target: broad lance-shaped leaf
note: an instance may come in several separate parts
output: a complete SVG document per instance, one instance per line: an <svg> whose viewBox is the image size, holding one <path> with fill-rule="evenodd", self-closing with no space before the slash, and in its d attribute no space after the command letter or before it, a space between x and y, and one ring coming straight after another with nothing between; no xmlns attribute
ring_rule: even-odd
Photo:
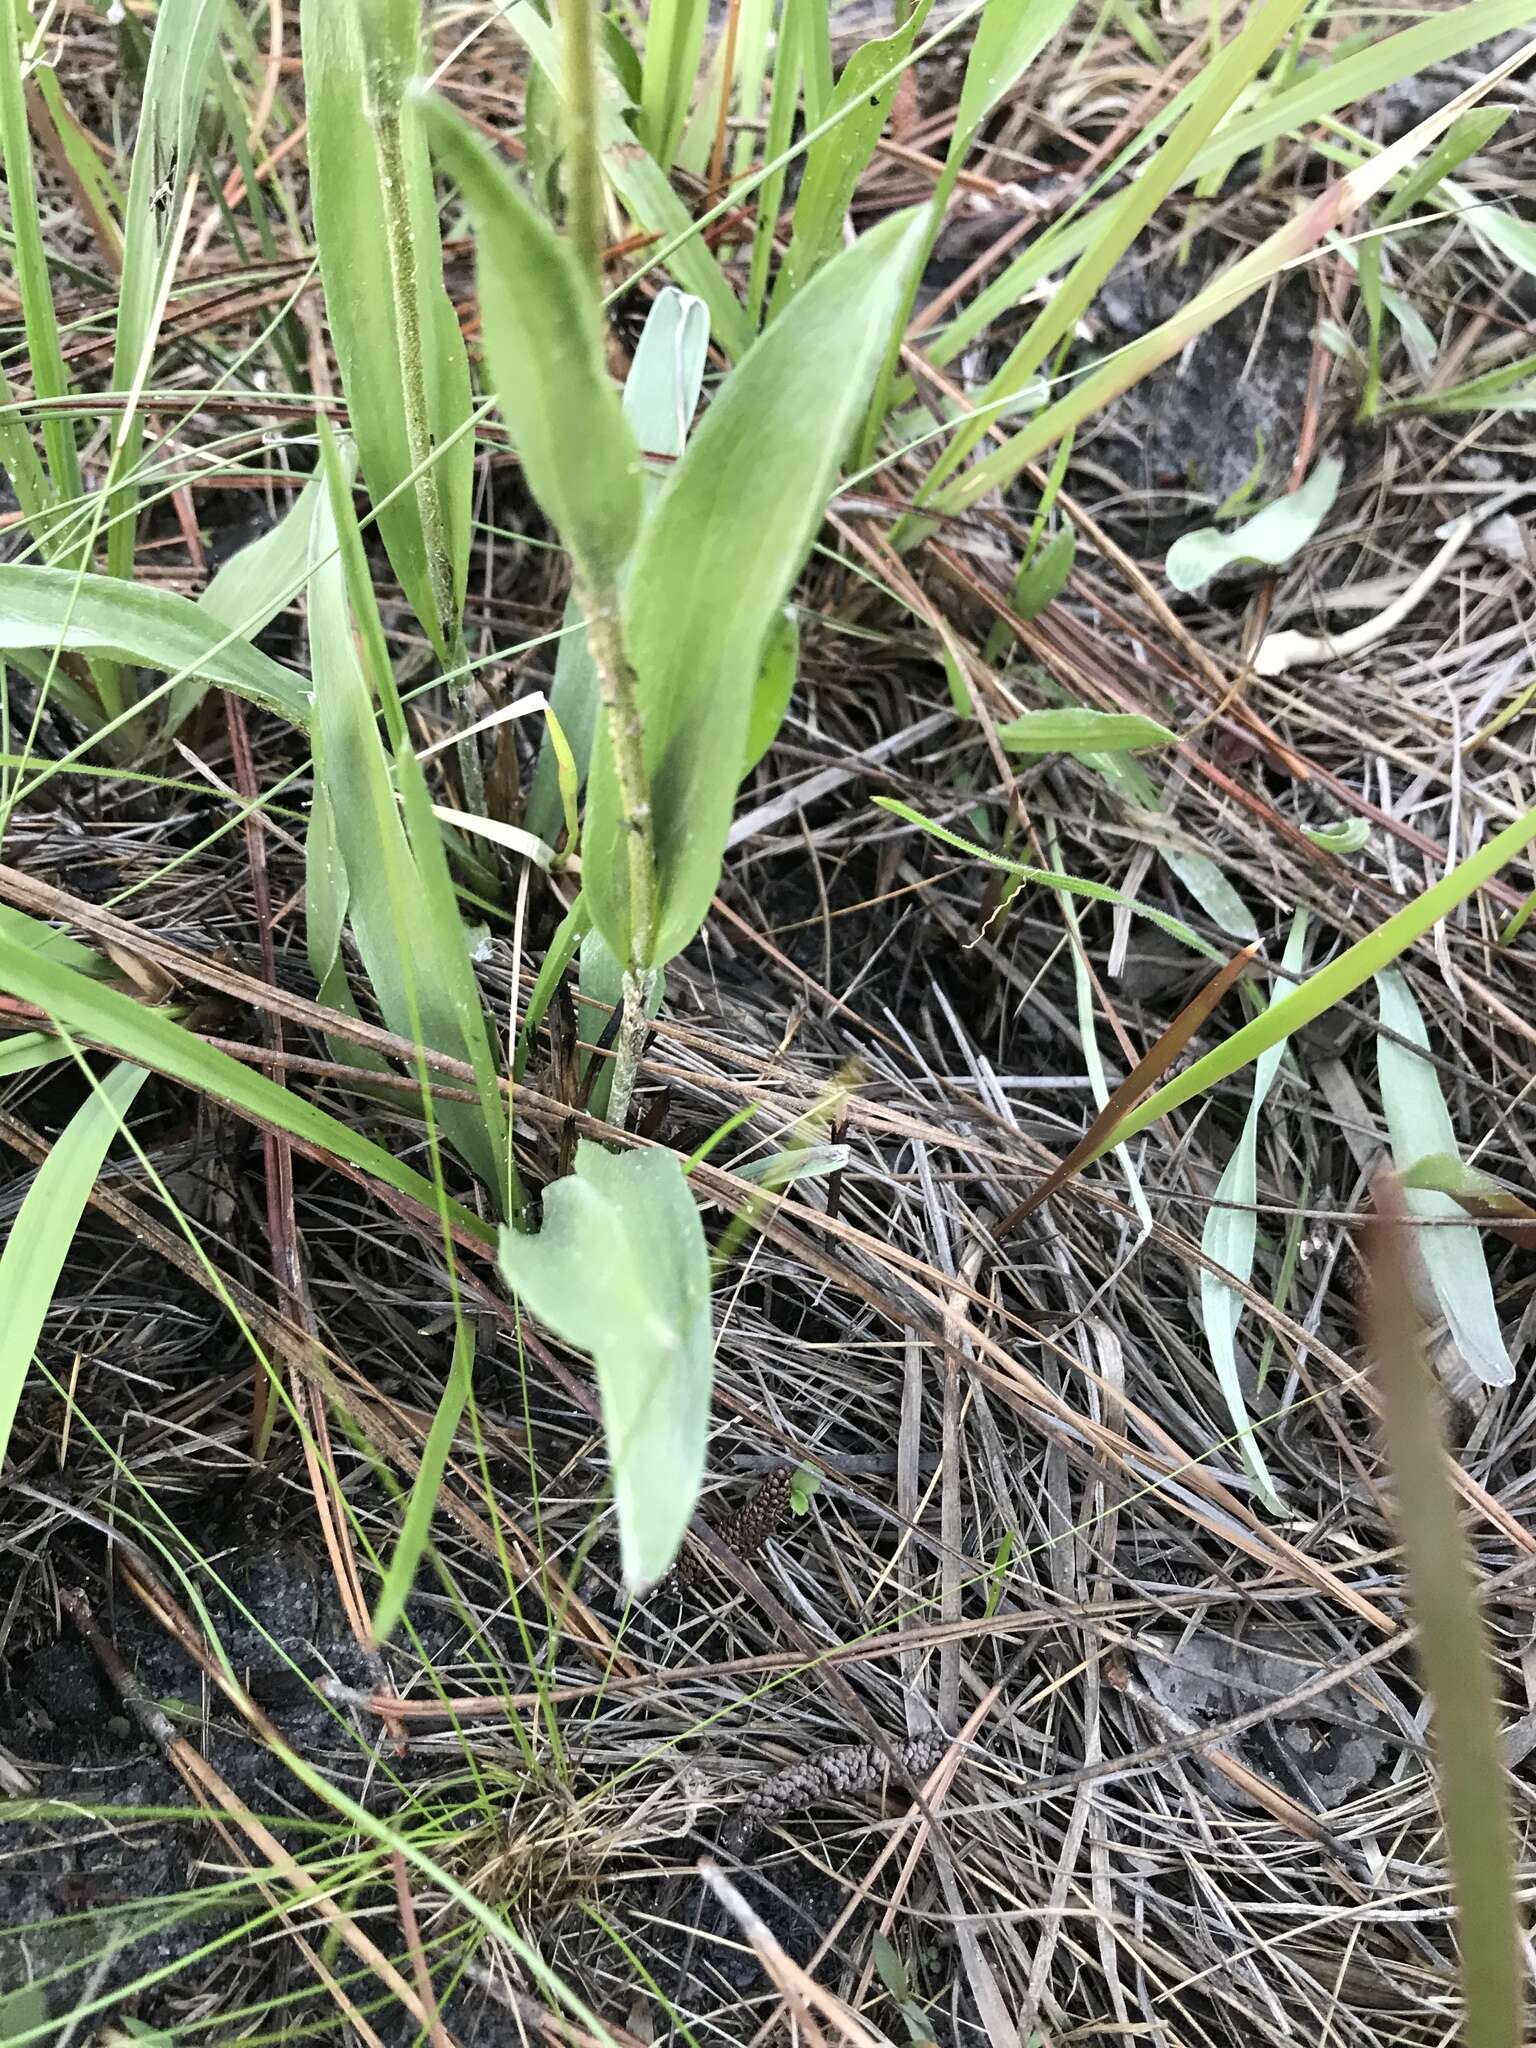
<svg viewBox="0 0 1536 2048"><path fill-rule="evenodd" d="M921 218L908 212L881 224L822 270L730 374L646 519L626 581L626 642L635 674L654 817L659 916L651 965L660 966L686 946L702 923L718 881L766 636L809 552L899 303L905 266L922 232ZM596 746L584 834L583 882L597 924L618 959L631 957L625 832L608 734L602 730Z"/></svg>
<svg viewBox="0 0 1536 2048"><path fill-rule="evenodd" d="M1421 1227L1414 1234L1433 1293L1463 1360L1480 1381L1494 1386L1511 1382L1514 1369L1503 1338L1480 1237L1450 1195L1427 1188L1406 1189L1402 1199L1407 1212ZM1402 974L1393 969L1376 975L1381 1024L1397 1038L1379 1037L1377 1053L1378 1076L1395 1166L1405 1169L1427 1155L1457 1153L1454 1129L1433 1065L1414 1048L1430 1049L1421 1013Z"/></svg>
<svg viewBox="0 0 1536 2048"><path fill-rule="evenodd" d="M329 326L348 405L349 421L388 557L414 612L445 661L457 635L468 567L473 460L469 371L463 338L443 281L436 203L418 104L406 91L417 64L421 22L418 0L303 0L301 18L314 217Z"/></svg>
<svg viewBox="0 0 1536 2048"><path fill-rule="evenodd" d="M163 670L180 679L201 677L277 712L301 727L309 722L308 690L302 679L208 617L194 602L169 591L103 576L77 575L69 569L0 564L0 648L48 653L55 649L107 655L125 662Z"/></svg>
<svg viewBox="0 0 1536 2048"><path fill-rule="evenodd" d="M536 1237L503 1229L500 1261L508 1282L547 1328L594 1359L616 1501L624 1577L633 1590L655 1581L670 1567L691 1519L704 1472L713 1366L709 1258L701 1220L676 1156L656 1149L616 1155L585 1139L578 1145L574 1172L545 1192L543 1227Z"/></svg>
<svg viewBox="0 0 1536 2048"><path fill-rule="evenodd" d="M604 362L602 329L595 293L571 249L553 232L461 119L439 101L428 101L433 145L464 194L476 232L476 263L488 363L498 399L532 492L574 558L579 580L607 584L616 578L634 538L640 507L639 451Z"/></svg>
<svg viewBox="0 0 1536 2048"><path fill-rule="evenodd" d="M115 1068L90 1094L54 1143L17 1212L0 1257L0 1463L4 1456L16 1408L76 1227L122 1119L147 1075L141 1068L125 1065Z"/></svg>

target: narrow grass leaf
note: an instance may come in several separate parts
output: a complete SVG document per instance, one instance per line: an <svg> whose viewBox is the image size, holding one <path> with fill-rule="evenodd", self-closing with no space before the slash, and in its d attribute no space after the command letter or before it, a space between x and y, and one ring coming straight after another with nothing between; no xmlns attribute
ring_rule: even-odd
<svg viewBox="0 0 1536 2048"><path fill-rule="evenodd" d="M1154 720L1138 714L1106 713L1084 708L1071 707L1028 712L997 727L997 738L1009 752L1027 756L1064 754L1074 757L1142 751L1176 743L1177 735Z"/></svg>
<svg viewBox="0 0 1536 2048"><path fill-rule="evenodd" d="M1405 1189L1429 1189L1451 1196L1465 1212L1516 1243L1529 1245L1536 1241L1536 1207L1492 1175L1467 1165L1454 1152L1425 1155L1397 1176Z"/></svg>
<svg viewBox="0 0 1536 2048"><path fill-rule="evenodd" d="M606 368L598 303L573 251L538 214L469 128L441 102L428 102L434 147L462 190L476 230L477 273L490 374L530 488L573 556L579 579L607 583L617 575L633 543L640 507L639 451Z"/></svg>
<svg viewBox="0 0 1536 2048"><path fill-rule="evenodd" d="M585 1139L578 1145L574 1172L545 1192L543 1227L536 1237L502 1231L501 1264L508 1282L545 1326L594 1359L617 1510L624 1577L634 1591L656 1581L673 1562L692 1516L704 1474L713 1368L709 1257L699 1213L675 1155L653 1149L614 1155Z"/></svg>
<svg viewBox="0 0 1536 2048"><path fill-rule="evenodd" d="M1525 813L1418 898L1360 940L1130 1113L1103 1141L1099 1154L1124 1141L1259 1057L1261 1053L1315 1020L1398 959L1455 907L1470 896L1536 838L1536 812Z"/></svg>
<svg viewBox="0 0 1536 2048"><path fill-rule="evenodd" d="M450 1140L485 1186L499 1192L504 1178L487 1119L501 1116L500 1100L485 1100L484 1018L475 995L471 1017L464 983L474 986L465 935L452 892L429 886L402 817L388 759L375 717L372 692L358 649L339 527L355 515L328 436L322 436L330 490L316 499L309 609L318 772L323 777L346 881L349 920L375 997L391 1032L472 1062L481 1082L482 1106L443 1101L434 1113ZM438 825L429 819L431 835L442 852Z"/></svg>
<svg viewBox="0 0 1536 2048"><path fill-rule="evenodd" d="M624 623L641 717L654 814L659 917L652 965L662 965L690 941L704 918L718 881L767 634L805 560L899 304L903 272L922 225L907 213L883 223L826 266L727 379L647 517L627 582ZM594 918L618 958L630 958L625 832L608 734L598 733L585 831L584 882Z"/></svg>
<svg viewBox="0 0 1536 2048"><path fill-rule="evenodd" d="M259 1125L269 1125L354 1167L436 1214L439 1200L432 1183L381 1147L288 1088L210 1045L165 1014L18 945L0 931L0 990L45 1011L78 1038L101 1044L120 1057L154 1069L225 1104ZM449 1203L454 1226L482 1242L494 1242L493 1232L461 1204Z"/></svg>
<svg viewBox="0 0 1536 2048"><path fill-rule="evenodd" d="M314 221L329 325L365 481L374 502L381 537L410 606L445 663L454 655L468 567L473 458L467 352L444 282L435 196L418 104L406 92L419 56L420 9L382 0L303 0L301 19Z"/></svg>
<svg viewBox="0 0 1536 2048"><path fill-rule="evenodd" d="M1312 539L1335 500L1344 468L1338 457L1328 456L1317 463L1301 488L1267 504L1230 532L1213 527L1199 528L1180 537L1168 551L1165 570L1174 589L1184 592L1195 591L1228 569L1251 564L1278 566L1288 562Z"/></svg>
<svg viewBox="0 0 1536 2048"><path fill-rule="evenodd" d="M776 317L810 278L839 252L856 185L867 168L885 124L902 74L895 69L905 61L929 11L931 0L921 0L891 36L866 42L849 57L837 81L826 114L843 117L810 145L794 210L792 236L770 302L770 318Z"/></svg>
<svg viewBox="0 0 1536 2048"><path fill-rule="evenodd" d="M1257 1145L1265 1105L1282 1057L1283 1042L1270 1047L1256 1063L1253 1093L1239 1140L1220 1177L1202 1233L1201 1251L1221 1272L1203 1266L1200 1275L1200 1311L1217 1378L1238 1436L1238 1448L1270 1511L1280 1513L1283 1506L1253 1431L1241 1384L1236 1353L1236 1336L1243 1310L1243 1297L1224 1275L1230 1275L1245 1286L1252 1280L1257 1237ZM1286 978L1274 980L1271 995L1272 1004L1301 968L1308 920L1304 911L1295 917L1282 959Z"/></svg>
<svg viewBox="0 0 1536 2048"><path fill-rule="evenodd" d="M375 1643L387 1642L399 1623L430 1536L431 1525L454 1437L471 1389L475 1345L474 1322L461 1316L456 1325L454 1348L447 1380L424 1444L417 1473L409 1495L399 1536L374 1610L371 1633Z"/></svg>
<svg viewBox="0 0 1536 2048"><path fill-rule="evenodd" d="M20 54L21 25L15 0L0 0L0 157L8 199L15 274L25 329L27 362L33 397L40 400L60 399L71 389L60 340L49 266L42 236ZM82 498L82 482L74 419L56 410L43 414L42 437L47 459L49 497L55 505L67 507ZM34 535L50 560L57 555L57 525L50 520L39 522Z"/></svg>
<svg viewBox="0 0 1536 2048"><path fill-rule="evenodd" d="M1062 593L1074 566L1076 551L1076 530L1069 525L1064 527L1024 562L1015 580L1011 598L1011 608L1020 619L1033 620ZM999 620L999 627L1006 634L1007 627Z"/></svg>
<svg viewBox="0 0 1536 2048"><path fill-rule="evenodd" d="M1367 1318L1388 1462L1396 1489L1395 1515L1415 1623L1418 1660L1432 1711L1430 1729L1456 1912L1463 2004L1459 2035L1466 2048L1520 2048L1525 2001L1512 1821L1494 1665L1479 1607L1476 1573L1462 1523L1434 1386L1411 1296L1409 1229L1398 1193L1388 1180L1380 1189L1365 1252L1368 1293Z"/></svg>
<svg viewBox="0 0 1536 2048"><path fill-rule="evenodd" d="M302 679L211 619L193 601L166 590L104 576L78 575L69 569L0 563L0 650L74 650L162 670L179 677L199 677L272 710L301 727L309 723L308 690Z"/></svg>
<svg viewBox="0 0 1536 2048"><path fill-rule="evenodd" d="M110 1146L146 1074L141 1068L120 1064L104 1078L75 1113L41 1165L13 1221L0 1260L0 1464L4 1458L18 1402L75 1230Z"/></svg>
<svg viewBox="0 0 1536 2048"><path fill-rule="evenodd" d="M639 135L654 160L664 169L670 169L682 134L697 73L709 11L708 0L654 0L647 22L641 82Z"/></svg>
<svg viewBox="0 0 1536 2048"><path fill-rule="evenodd" d="M178 217L197 160L198 126L203 110L207 76L224 9L221 0L163 0L156 14L125 206L122 273L119 281L111 388L117 393L135 393L143 386L168 291L179 236ZM131 575L136 546L136 487L120 484L110 496L107 563L113 576ZM135 407L123 416L114 452L113 473L120 479L135 470L142 445L143 419Z"/></svg>
<svg viewBox="0 0 1536 2048"><path fill-rule="evenodd" d="M1417 1186L1404 1192L1406 1213L1421 1227L1416 1233L1419 1250L1437 1302L1461 1356L1480 1381L1492 1385L1508 1384L1515 1376L1500 1326L1483 1250L1477 1231L1462 1223L1460 1206L1449 1193ZM1395 1167L1402 1170L1429 1155L1457 1155L1454 1126L1433 1064L1410 1048L1430 1049L1424 1020L1404 977L1393 969L1375 976L1383 1031L1377 1042L1378 1077Z"/></svg>

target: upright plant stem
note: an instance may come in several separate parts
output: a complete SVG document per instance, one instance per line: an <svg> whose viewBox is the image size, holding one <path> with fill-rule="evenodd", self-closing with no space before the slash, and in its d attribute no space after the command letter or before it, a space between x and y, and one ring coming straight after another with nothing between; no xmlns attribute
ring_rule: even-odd
<svg viewBox="0 0 1536 2048"><path fill-rule="evenodd" d="M609 1122L624 1128L647 1029L647 1007L655 987L656 883L653 817L639 706L621 632L617 583L601 591L581 586L577 592L586 620L588 646L599 681L600 696L612 750L625 832L629 903L629 955L624 965L623 1002L609 1110Z"/></svg>
<svg viewBox="0 0 1536 2048"><path fill-rule="evenodd" d="M588 564L578 573L577 591L611 745L625 831L629 905L629 938L609 1121L622 1129L626 1120L647 1028L647 1007L655 987L656 881L653 822L640 712L622 632L618 564ZM602 0L562 0L568 221L571 240L594 291L600 293L603 246L602 176L597 137L597 91L594 15Z"/></svg>
<svg viewBox="0 0 1536 2048"><path fill-rule="evenodd" d="M602 255L604 244L601 168L597 140L597 88L593 25L594 10L601 0L561 0L565 80L564 107L569 231L573 245L594 286L600 290Z"/></svg>

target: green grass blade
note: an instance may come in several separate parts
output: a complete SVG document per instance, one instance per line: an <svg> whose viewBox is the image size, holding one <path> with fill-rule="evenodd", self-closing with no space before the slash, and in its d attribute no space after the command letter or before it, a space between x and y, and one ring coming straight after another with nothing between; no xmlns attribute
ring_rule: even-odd
<svg viewBox="0 0 1536 2048"><path fill-rule="evenodd" d="M310 550L313 534L315 499L324 484L317 477L309 481L270 529L231 558L215 574L194 603L216 626L250 639L265 628L305 585L311 572ZM176 731L202 700L207 686L201 677L191 676L175 686L167 703L164 729L167 736Z"/></svg>
<svg viewBox="0 0 1536 2048"><path fill-rule="evenodd" d="M21 70L20 23L15 0L0 0L0 153L8 199L16 278L23 313L33 396L44 401L63 397L71 389L59 338L49 266L43 244ZM44 415L42 433L53 502L70 506L82 497L83 487L73 419L60 412ZM51 558L55 551L48 543L52 527L45 523L35 536Z"/></svg>
<svg viewBox="0 0 1536 2048"><path fill-rule="evenodd" d="M672 165L685 123L699 63L709 11L708 0L654 0L648 16L643 62L639 128L640 138L656 162L665 170Z"/></svg>
<svg viewBox="0 0 1536 2048"><path fill-rule="evenodd" d="M150 360L170 285L170 272L179 243L179 214L196 161L205 83L223 12L221 0L163 0L156 15L125 207L123 250L111 388L130 397L114 442L112 469L114 484L108 509L107 566L112 576L129 577L136 551L136 486L122 481L137 468L144 433L136 399L148 378Z"/></svg>
<svg viewBox="0 0 1536 2048"><path fill-rule="evenodd" d="M907 262L922 228L921 217L907 214L884 223L826 266L725 382L649 514L629 573L625 613L652 796L659 891L659 927L650 965L659 966L686 945L700 926L717 885L765 640L808 551L897 311ZM596 922L618 959L630 959L628 881L617 776L606 729L596 747L584 838L584 887Z"/></svg>
<svg viewBox="0 0 1536 2048"><path fill-rule="evenodd" d="M928 234L913 267L902 314L883 361L869 410L860 455L861 468L874 460L882 428L890 410L902 342L909 324L921 277L945 217L947 206L981 125L996 106L1061 31L1074 12L1075 0L989 0L978 22L967 61L954 128L932 204Z"/></svg>
<svg viewBox="0 0 1536 2048"><path fill-rule="evenodd" d="M1494 1668L1478 1603L1475 1570L1462 1524L1434 1385L1412 1303L1406 1224L1396 1188L1386 1183L1366 1248L1369 1295L1368 1317L1388 1461L1395 1484L1397 1525L1417 1631L1417 1655L1432 1708L1431 1734L1457 1917L1464 2007L1459 2037L1467 2048L1519 2048L1525 2002L1511 1812Z"/></svg>
<svg viewBox="0 0 1536 2048"><path fill-rule="evenodd" d="M476 229L477 272L490 373L530 488L573 556L579 578L602 585L616 578L633 542L640 511L639 451L606 368L597 301L574 253L544 221L460 118L437 101L429 112L434 147L462 190Z"/></svg>
<svg viewBox="0 0 1536 2048"><path fill-rule="evenodd" d="M0 1463L4 1457L21 1391L78 1222L111 1144L146 1074L141 1068L121 1064L104 1078L70 1120L39 1170L15 1218L0 1257Z"/></svg>
<svg viewBox="0 0 1536 2048"><path fill-rule="evenodd" d="M420 11L388 0L304 0L301 12L315 228L330 329L362 468L386 551L412 609L444 662L455 659L469 557L473 455L469 369L463 338L444 284L435 198L419 107L407 88L417 63Z"/></svg>
<svg viewBox="0 0 1536 2048"><path fill-rule="evenodd" d="M194 602L168 590L60 569L7 563L0 566L0 649L19 651L75 650L161 670L176 676L201 677L276 712L300 727L309 724L308 690L302 679L211 619Z"/></svg>
<svg viewBox="0 0 1536 2048"><path fill-rule="evenodd" d="M445 867L430 874L422 867L404 822L374 711L373 692L359 652L341 529L356 516L329 431L321 428L328 492L315 500L310 611L315 723L320 742L316 770L323 775L348 893L348 913L363 964L387 1026L396 1034L474 1063L483 1093L481 1106L448 1101L435 1106L435 1117L473 1172L494 1192L505 1187L504 1155L490 1131L500 1132L503 1111L488 1060L484 1016L474 984L465 934ZM365 645L379 639L376 622L362 626ZM358 609L360 620L373 601L365 586ZM435 821L429 828L441 860L441 840ZM387 698L391 681L375 677Z"/></svg>
<svg viewBox="0 0 1536 2048"><path fill-rule="evenodd" d="M921 0L892 36L867 42L851 55L837 81L826 114L845 116L810 145L795 207L790 247L780 268L770 304L770 318L776 317L815 273L839 252L855 189L870 162L902 76L898 67L907 59L932 2Z"/></svg>
<svg viewBox="0 0 1536 2048"><path fill-rule="evenodd" d="M1130 1139L1152 1123L1221 1082L1349 996L1397 959L1536 839L1536 809L1521 816L1422 895L1393 916L1142 1103L1106 1136L1095 1157Z"/></svg>
<svg viewBox="0 0 1536 2048"><path fill-rule="evenodd" d="M474 1324L461 1318L457 1325L452 1360L446 1385L429 1429L396 1544L372 1617L372 1635L375 1642L387 1642L399 1623L429 1539L433 1515L457 1427L470 1393L474 1355Z"/></svg>
<svg viewBox="0 0 1536 2048"><path fill-rule="evenodd" d="M42 1009L77 1037L103 1045L120 1057L160 1072L223 1103L257 1123L269 1125L347 1163L436 1214L439 1196L431 1181L396 1159L389 1151L260 1072L209 1045L169 1017L22 946L0 931L0 990ZM455 1225L485 1243L493 1241L489 1228L455 1202L449 1206Z"/></svg>

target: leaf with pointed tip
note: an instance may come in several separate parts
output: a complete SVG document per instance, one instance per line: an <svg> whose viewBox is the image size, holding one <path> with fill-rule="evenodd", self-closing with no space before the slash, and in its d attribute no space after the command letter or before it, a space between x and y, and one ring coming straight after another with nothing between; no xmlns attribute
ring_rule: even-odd
<svg viewBox="0 0 1536 2048"><path fill-rule="evenodd" d="M625 628L642 724L654 819L659 915L649 965L665 965L698 931L718 882L766 635L809 551L898 308L905 269L923 226L910 212L884 222L823 268L729 375L646 519L626 583ZM617 958L631 958L625 831L609 737L599 731L584 834L583 884L596 921Z"/></svg>

